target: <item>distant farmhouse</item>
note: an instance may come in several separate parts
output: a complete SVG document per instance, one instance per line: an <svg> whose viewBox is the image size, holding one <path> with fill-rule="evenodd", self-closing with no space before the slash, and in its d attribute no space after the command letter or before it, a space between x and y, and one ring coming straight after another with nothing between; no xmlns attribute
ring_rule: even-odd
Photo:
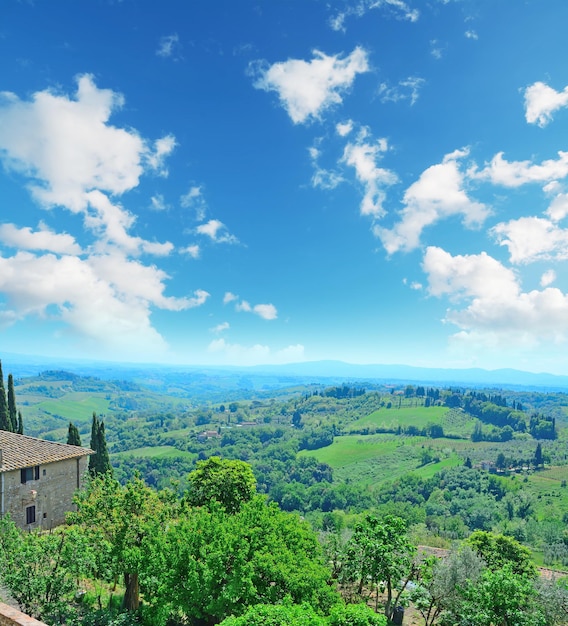
<svg viewBox="0 0 568 626"><path fill-rule="evenodd" d="M94 452L85 448L43 440L6 431L0 430L0 516L9 513L11 518L19 528L30 529L37 528L48 529L64 523L66 513L73 509L72 498L75 491L82 486L88 466L88 456Z"/></svg>

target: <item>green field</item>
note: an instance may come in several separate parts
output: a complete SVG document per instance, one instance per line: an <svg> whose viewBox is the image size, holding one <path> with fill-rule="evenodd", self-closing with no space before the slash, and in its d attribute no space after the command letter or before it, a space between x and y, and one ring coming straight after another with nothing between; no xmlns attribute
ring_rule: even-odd
<svg viewBox="0 0 568 626"><path fill-rule="evenodd" d="M317 450L303 451L299 454L314 456L321 462L329 464L334 470L334 477L340 482L371 484L399 477L408 472L415 471L425 478L442 469L463 463L463 459L449 446L447 440L434 440L421 437L405 437L377 434L379 435L348 435L336 438L332 445ZM441 456L439 462L422 465L422 454L428 448L432 448L432 454Z"/></svg>
<svg viewBox="0 0 568 626"><path fill-rule="evenodd" d="M394 406L389 409L382 408L354 422L349 426L348 431L352 432L367 429L381 429L393 431L400 427L404 429L410 426L422 429L434 424L440 424L446 433L457 435L467 436L472 432L475 420L460 410L439 406L426 407L420 406L403 406L399 408Z"/></svg>
<svg viewBox="0 0 568 626"><path fill-rule="evenodd" d="M102 394L98 395L91 392L71 392L60 398L56 399L45 399L31 407L27 408L26 413L31 415L35 411L49 414L55 417L61 417L67 420L82 422L90 420L93 412L100 414L104 414L108 411L109 401Z"/></svg>

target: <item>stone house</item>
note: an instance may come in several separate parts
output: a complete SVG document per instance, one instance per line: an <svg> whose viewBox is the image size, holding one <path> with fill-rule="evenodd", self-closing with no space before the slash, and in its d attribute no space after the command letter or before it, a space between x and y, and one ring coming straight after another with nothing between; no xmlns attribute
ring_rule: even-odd
<svg viewBox="0 0 568 626"><path fill-rule="evenodd" d="M16 525L24 529L32 529L37 528L48 529L64 523L66 513L73 509L72 497L76 490L81 487L88 468L88 457L93 451L85 448L58 443L0 430L0 517L8 513Z"/></svg>

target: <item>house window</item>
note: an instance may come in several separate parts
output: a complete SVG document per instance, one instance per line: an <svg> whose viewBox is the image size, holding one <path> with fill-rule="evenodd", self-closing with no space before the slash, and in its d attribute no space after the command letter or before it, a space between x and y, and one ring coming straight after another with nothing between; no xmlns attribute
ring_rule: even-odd
<svg viewBox="0 0 568 626"><path fill-rule="evenodd" d="M21 483L24 484L27 482L34 480L39 480L40 476L40 469L39 465L37 466L29 467L21 469Z"/></svg>
<svg viewBox="0 0 568 626"><path fill-rule="evenodd" d="M36 509L35 505L30 506L26 507L26 524L31 524L35 523L36 519Z"/></svg>

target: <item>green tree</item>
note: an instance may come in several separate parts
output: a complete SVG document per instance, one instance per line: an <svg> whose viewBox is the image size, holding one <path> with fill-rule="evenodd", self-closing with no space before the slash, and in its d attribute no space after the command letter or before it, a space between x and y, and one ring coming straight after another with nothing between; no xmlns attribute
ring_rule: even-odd
<svg viewBox="0 0 568 626"><path fill-rule="evenodd" d="M16 406L16 399L15 395L14 386L13 375L9 373L8 378L7 407L8 409L8 420L10 424L10 430L13 432L17 432L18 428L18 418Z"/></svg>
<svg viewBox="0 0 568 626"><path fill-rule="evenodd" d="M89 470L92 475L100 475L108 473L113 474L107 447L104 423L98 418L95 412L93 412L91 434L90 448L95 451L95 454L91 455L89 459Z"/></svg>
<svg viewBox="0 0 568 626"><path fill-rule="evenodd" d="M156 492L145 485L141 479L135 478L122 487L110 474L96 475L90 479L87 488L76 495L75 500L77 511L68 515L68 522L81 529L89 544L96 551L95 576L111 581L123 577L125 589L123 602L124 608L131 611L139 608L139 578L141 570L153 567L154 559L153 548L158 545L165 525L172 517L175 511L175 506L170 492Z"/></svg>
<svg viewBox="0 0 568 626"><path fill-rule="evenodd" d="M0 430L8 431L12 431L11 425L11 421L9 415L3 376L1 360L0 362Z"/></svg>
<svg viewBox="0 0 568 626"><path fill-rule="evenodd" d="M409 541L406 532L406 522L401 518L391 515L387 515L380 519L372 515L367 515L364 521L357 524L352 537L348 544L346 554L347 578L358 582L358 594L362 593L365 585L369 584L376 594L376 609L378 609L378 590L386 591L386 600L384 610L386 617L390 619L405 587L414 572L413 558L417 549Z"/></svg>
<svg viewBox="0 0 568 626"><path fill-rule="evenodd" d="M18 411L18 422L17 433L20 434L24 434L23 418L22 415L21 411Z"/></svg>
<svg viewBox="0 0 568 626"><path fill-rule="evenodd" d="M539 442L536 447L533 461L534 463L535 468L537 469L544 466L544 459L543 455L542 446L540 442Z"/></svg>
<svg viewBox="0 0 568 626"><path fill-rule="evenodd" d="M76 426L71 421L68 426L68 430L67 445L82 446L80 435L78 430Z"/></svg>
<svg viewBox="0 0 568 626"><path fill-rule="evenodd" d="M339 596L330 585L330 573L323 561L321 548L314 531L296 515L283 512L273 503L267 504L264 497L259 495L243 504L237 512L229 514L217 502L208 508L200 507L188 511L167 528L161 560L162 570L152 563L150 574L159 582L154 589L147 589L144 597L153 596L156 600L155 607L167 607L179 620L190 616L207 624L216 623L231 615L239 616L254 604L278 604L288 596L294 604L308 603L317 611L328 612L331 606L339 601ZM152 623L157 625L158 619L153 616Z"/></svg>
<svg viewBox="0 0 568 626"><path fill-rule="evenodd" d="M195 506L206 506L214 501L220 503L224 510L231 514L237 512L243 504L251 499L256 492L256 481L250 465L240 460L226 460L215 456L197 463L197 467L188 477L190 485L186 498L189 504Z"/></svg>
<svg viewBox="0 0 568 626"><path fill-rule="evenodd" d="M467 584L477 582L484 568L484 564L481 558L468 546L463 546L458 550L451 550L446 559L439 559L435 557L429 557L422 564L419 584L411 591L410 598L423 617L426 626L431 626L439 620L445 620L451 622L462 599L461 592Z"/></svg>
<svg viewBox="0 0 568 626"><path fill-rule="evenodd" d="M63 624L78 586L78 580L88 569L88 564L92 555L82 536L71 529L64 528L52 533L24 532L17 529L9 517L0 518L0 580L13 597L27 614L39 618L51 624Z"/></svg>
<svg viewBox="0 0 568 626"><path fill-rule="evenodd" d="M535 578L537 573L530 550L511 537L486 531L476 531L467 538L465 543L471 547L485 562L490 571L500 569L507 565L510 565L514 574L525 575Z"/></svg>
<svg viewBox="0 0 568 626"><path fill-rule="evenodd" d="M516 574L511 564L507 564L503 568L493 571L488 569L483 572L481 579L475 582L469 582L463 591L464 599L451 623L470 626L545 626L547 622L545 613L540 604L533 579L525 574Z"/></svg>

